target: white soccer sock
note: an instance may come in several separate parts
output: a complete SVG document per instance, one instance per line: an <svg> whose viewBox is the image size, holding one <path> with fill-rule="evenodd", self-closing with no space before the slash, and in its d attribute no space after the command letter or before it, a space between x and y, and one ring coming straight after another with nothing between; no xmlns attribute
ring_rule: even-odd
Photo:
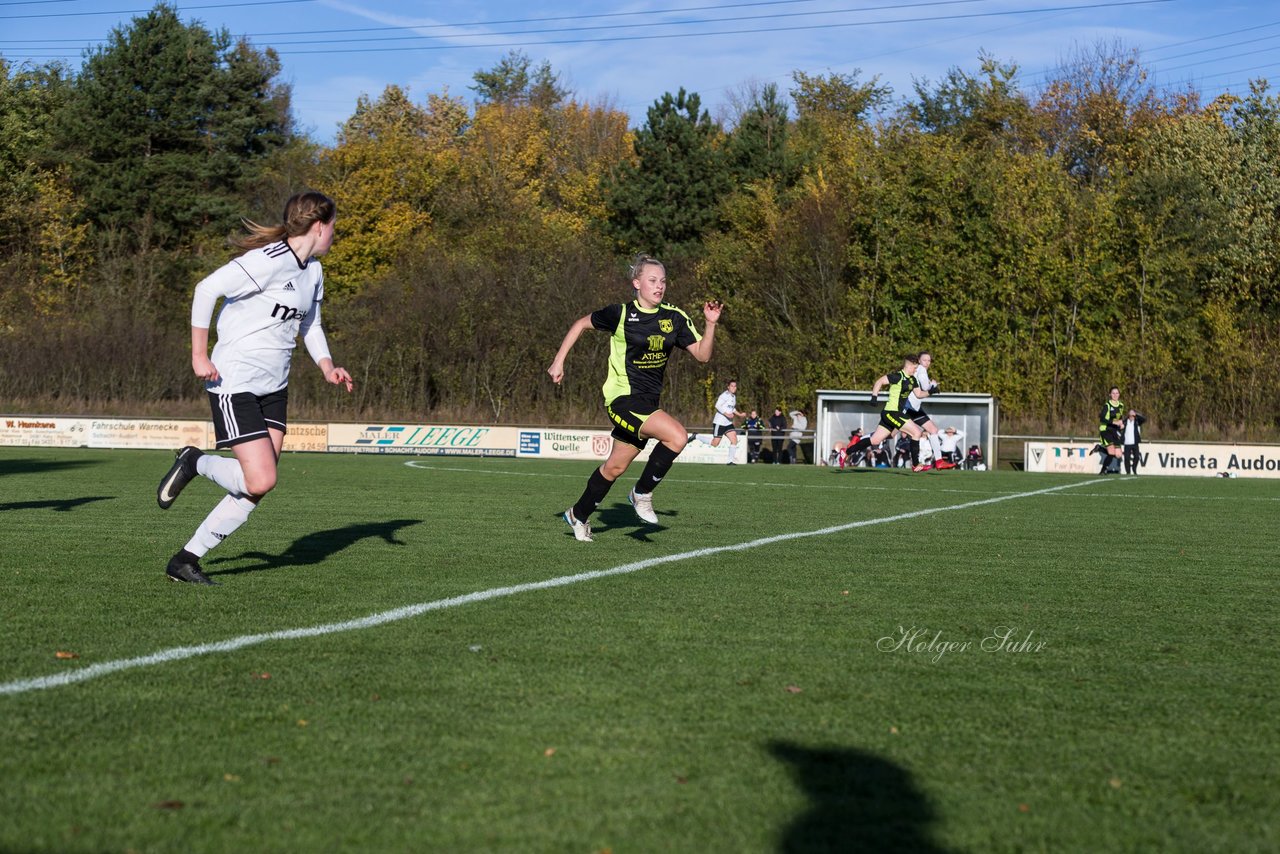
<svg viewBox="0 0 1280 854"><path fill-rule="evenodd" d="M199 474L209 479L234 496L243 496L247 494L243 470L238 460L233 457L225 457L212 454L204 454L197 461L197 470Z"/></svg>
<svg viewBox="0 0 1280 854"><path fill-rule="evenodd" d="M707 445L711 445L712 436L708 434L694 434L694 440Z"/></svg>
<svg viewBox="0 0 1280 854"><path fill-rule="evenodd" d="M215 507L201 524L185 548L196 557L201 557L245 523L256 504L247 498L227 495Z"/></svg>
<svg viewBox="0 0 1280 854"><path fill-rule="evenodd" d="M737 448L737 444L727 444L726 464L735 462Z"/></svg>
<svg viewBox="0 0 1280 854"><path fill-rule="evenodd" d="M933 464L935 465L943 459L940 440L937 434L927 434L929 443L931 447L933 455Z"/></svg>

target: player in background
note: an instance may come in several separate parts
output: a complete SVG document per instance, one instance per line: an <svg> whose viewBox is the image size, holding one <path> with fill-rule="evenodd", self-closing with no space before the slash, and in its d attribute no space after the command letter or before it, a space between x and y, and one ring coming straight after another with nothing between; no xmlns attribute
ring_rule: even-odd
<svg viewBox="0 0 1280 854"><path fill-rule="evenodd" d="M328 382L352 390L354 382L346 369L334 365L320 320L324 278L318 259L332 247L337 208L332 198L312 190L294 195L286 203L280 226L263 226L246 221L249 235L232 242L248 251L209 275L196 286L191 311L191 357L194 374L205 381L215 428L215 448L232 450L233 458L210 454L190 446L183 448L157 488L158 506L167 510L189 482L200 474L228 492L197 529L188 543L169 560L166 573L171 580L212 586L198 560L246 522L261 499L277 485L277 465L287 427L287 386L292 355L299 335ZM219 298L224 302L217 323L217 343L209 354L209 326Z"/></svg>
<svg viewBox="0 0 1280 854"><path fill-rule="evenodd" d="M583 332L593 328L610 334L610 354L607 377L603 387L605 410L612 424L613 443L608 459L592 473L578 502L562 514L578 541L593 541L589 519L613 485L652 438L659 441L628 498L642 520L653 525L659 521L652 505L652 493L688 442L688 433L683 424L660 408L659 398L670 353L678 346L703 364L711 359L715 328L722 310L719 302L706 302L703 307L707 334L700 336L688 315L678 308L662 302L667 290L665 267L658 259L640 254L631 267L633 298L629 303L608 305L572 323L547 373L557 385L564 377L564 360Z"/></svg>
<svg viewBox="0 0 1280 854"><path fill-rule="evenodd" d="M926 411L920 398L912 394L908 399L908 405L913 421L925 434L930 444L933 456L931 463L924 465L920 464L920 440L915 438L911 439L912 472L925 471L932 468L943 469L955 468L954 464L944 458L942 454L938 428ZM931 395L938 393L938 384L930 379L928 370L932 363L931 353L923 351L918 355L919 363L915 371L915 377L919 387Z"/></svg>
<svg viewBox="0 0 1280 854"><path fill-rule="evenodd" d="M727 437L729 442L726 464L734 465L738 438L733 419L737 417L744 417L745 413L736 409L736 394L738 385L736 381L730 381L725 389L716 400L712 434L691 434L690 439L695 440L714 447L718 447L722 438Z"/></svg>
<svg viewBox="0 0 1280 854"><path fill-rule="evenodd" d="M1112 387L1099 415L1099 428L1101 456L1101 468L1099 474L1119 474L1121 470L1121 461L1123 457L1123 429L1125 413L1125 406L1120 400L1120 391L1118 387Z"/></svg>
<svg viewBox="0 0 1280 854"><path fill-rule="evenodd" d="M873 386L871 402L878 402L880 390L888 388L888 392L878 425L870 436L862 436L846 453L850 455L864 453L873 446L878 446L896 430L903 430L910 438L918 441L923 434L921 428L912 421L908 409L908 398L913 395L922 399L928 397L928 392L918 387L915 372L919 364L919 357L915 354L908 354L904 359L902 368L878 378Z"/></svg>

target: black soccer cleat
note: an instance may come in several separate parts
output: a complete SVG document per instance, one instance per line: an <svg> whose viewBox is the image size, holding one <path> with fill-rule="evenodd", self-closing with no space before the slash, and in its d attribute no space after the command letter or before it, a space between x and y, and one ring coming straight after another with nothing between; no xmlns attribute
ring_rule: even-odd
<svg viewBox="0 0 1280 854"><path fill-rule="evenodd" d="M191 445L177 451L175 461L157 487L157 499L160 509L169 509L185 486L198 475L197 461L204 453Z"/></svg>
<svg viewBox="0 0 1280 854"><path fill-rule="evenodd" d="M216 586L219 582L214 581L204 574L197 559L184 549L172 557L169 562L166 571L167 576L171 581Z"/></svg>

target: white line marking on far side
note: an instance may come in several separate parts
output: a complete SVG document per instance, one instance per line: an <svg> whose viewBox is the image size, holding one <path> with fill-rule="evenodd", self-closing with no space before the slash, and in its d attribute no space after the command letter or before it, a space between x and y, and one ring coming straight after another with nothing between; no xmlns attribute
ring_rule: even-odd
<svg viewBox="0 0 1280 854"><path fill-rule="evenodd" d="M130 669L168 663L205 655L230 652L271 641L300 639L371 628L415 617L429 612L531 592L561 587L608 577L632 573L668 563L757 548L784 542L839 533L855 529L1052 493L1102 482L1098 479L1037 490L847 523L815 530L770 536L736 544L711 547L653 558L604 569L511 586L495 588L455 597L400 607L348 621L241 636L211 643L171 648L135 658L111 660L56 674L0 683L0 695L13 695L74 684Z"/></svg>

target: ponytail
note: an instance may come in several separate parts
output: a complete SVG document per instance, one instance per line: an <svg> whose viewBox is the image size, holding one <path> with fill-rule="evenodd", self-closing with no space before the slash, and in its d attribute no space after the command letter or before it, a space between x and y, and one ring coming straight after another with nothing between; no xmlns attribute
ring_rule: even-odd
<svg viewBox="0 0 1280 854"><path fill-rule="evenodd" d="M273 226L265 226L246 219L242 221L249 234L231 239L232 244L243 249L254 249L304 234L317 222L331 223L336 215L336 204L331 198L317 191L305 191L294 195L286 201L281 224Z"/></svg>

